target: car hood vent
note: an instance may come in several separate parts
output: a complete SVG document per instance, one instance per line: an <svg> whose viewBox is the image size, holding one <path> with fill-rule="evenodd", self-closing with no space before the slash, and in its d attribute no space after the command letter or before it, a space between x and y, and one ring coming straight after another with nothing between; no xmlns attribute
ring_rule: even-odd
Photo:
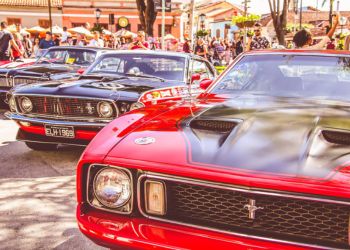
<svg viewBox="0 0 350 250"><path fill-rule="evenodd" d="M190 122L190 127L193 129L204 130L221 133L228 133L232 131L238 124L236 121L232 121L214 120L205 120L199 119L201 120L194 120Z"/></svg>
<svg viewBox="0 0 350 250"><path fill-rule="evenodd" d="M350 131L348 132L336 130L323 130L322 133L322 135L327 142L335 144L346 145L350 146Z"/></svg>

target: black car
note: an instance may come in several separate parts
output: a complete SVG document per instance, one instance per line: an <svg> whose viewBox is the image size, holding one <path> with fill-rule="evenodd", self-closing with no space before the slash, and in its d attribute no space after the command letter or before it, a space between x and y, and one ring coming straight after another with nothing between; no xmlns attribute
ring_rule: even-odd
<svg viewBox="0 0 350 250"><path fill-rule="evenodd" d="M96 58L106 50L101 48L82 47L64 46L54 47L47 50L34 64L23 67L15 68L0 68L0 102L6 100L6 95L10 89L22 84L29 84L43 81L69 79L73 77L77 77L89 66L94 62Z"/></svg>
<svg viewBox="0 0 350 250"><path fill-rule="evenodd" d="M98 58L94 64L90 66L82 76L76 81L68 80L49 81L16 88L9 98L9 104L11 112L7 113L7 117L16 121L20 127L17 137L18 140L25 141L30 148L39 150L44 149L54 149L60 144L87 145L100 129L115 118L127 112L144 106L139 100L143 94L156 89L170 88L173 92L180 87L186 88L200 85L200 79L213 79L217 76L214 67L207 61L200 57L182 53L143 51L117 51L105 53Z"/></svg>

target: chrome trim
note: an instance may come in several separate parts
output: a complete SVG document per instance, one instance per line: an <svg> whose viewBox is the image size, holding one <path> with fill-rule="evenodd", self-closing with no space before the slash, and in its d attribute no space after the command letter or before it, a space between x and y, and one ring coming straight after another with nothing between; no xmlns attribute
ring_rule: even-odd
<svg viewBox="0 0 350 250"><path fill-rule="evenodd" d="M121 214L127 214L127 215L132 213L134 208L134 187L133 176L130 170L126 168L115 166L108 165L104 164L93 164L89 165L88 169L86 185L86 194L87 202L90 206L100 210L102 210L114 213ZM131 205L130 210L129 212L116 211L114 210L119 208L111 209L97 207L90 203L89 196L89 190L90 170L93 166L98 166L102 167L99 171L106 168L114 168L123 171L129 176L131 184L131 196L129 200L124 206L128 204L130 202ZM100 205L104 206L103 204Z"/></svg>
<svg viewBox="0 0 350 250"><path fill-rule="evenodd" d="M99 101L104 101L110 103L114 108L115 116L113 116L111 120L107 121L109 122L116 118L118 118L120 114L120 112L115 100L103 98L86 97L82 96L74 96L54 95L46 95L34 94L16 93L14 91L12 95L16 98L17 97L25 96L40 97L66 98L90 100ZM60 118L65 119L69 118L70 119L78 119L87 120L92 119L96 120L99 119L103 119L105 118L96 117L90 116L92 117L76 117L64 116L48 115L44 115L33 113L32 112L33 115L51 118L60 119ZM19 112L19 114L25 114Z"/></svg>
<svg viewBox="0 0 350 250"><path fill-rule="evenodd" d="M305 200L318 201L330 203L350 205L350 202L345 202L326 199L309 197L292 195L286 194L272 193L265 191L261 191L250 189L249 188L245 189L241 187L234 186L230 186L225 184L217 184L213 182L198 180L187 178L175 176L159 174L149 172L139 176L137 186L137 196L138 208L141 214L146 218L163 222L170 223L178 225L191 227L204 230L208 230L225 234L254 239L268 241L277 243L288 244L296 246L318 248L324 249L325 246L310 244L289 241L251 235L246 234L227 231L214 228L195 225L194 224L178 222L173 220L164 219L146 214L143 210L141 204L141 184L142 180L146 178L150 178L158 180L163 180L174 181L182 183L186 183L208 187L217 188L234 191L242 192L252 194L258 194L281 197L291 198ZM350 221L349 223L349 237L350 235Z"/></svg>
<svg viewBox="0 0 350 250"><path fill-rule="evenodd" d="M105 123L94 123L82 122L64 121L52 120L42 119L32 118L20 115L20 114L10 112L6 112L4 116L12 120L19 121L34 123L46 124L51 125L61 125L68 126L87 127L99 127L101 128L105 126L107 124Z"/></svg>

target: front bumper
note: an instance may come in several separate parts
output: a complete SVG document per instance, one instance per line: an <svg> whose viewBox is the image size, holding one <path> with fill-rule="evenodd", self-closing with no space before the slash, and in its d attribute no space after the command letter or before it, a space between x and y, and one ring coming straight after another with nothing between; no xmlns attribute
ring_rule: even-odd
<svg viewBox="0 0 350 250"><path fill-rule="evenodd" d="M95 123L76 121L52 120L39 118L29 117L14 113L10 112L6 112L5 116L10 119L16 121L20 128L17 135L17 140L24 141L39 142L44 143L65 144L83 146L87 145L95 136L107 123ZM66 126L73 127L75 132L75 138L64 138L52 137L46 136L45 125Z"/></svg>
<svg viewBox="0 0 350 250"><path fill-rule="evenodd" d="M284 243L278 243L270 241L249 238L249 236L238 236L198 229L186 226L180 226L169 223L160 222L140 217L135 218L99 211L82 205L78 205L77 210L77 217L79 228L83 233L97 244L114 249L134 249L191 249L195 250L212 249L218 250L223 249L233 249L237 250L242 249L256 250L269 249L284 249L288 250L307 249L307 248Z"/></svg>

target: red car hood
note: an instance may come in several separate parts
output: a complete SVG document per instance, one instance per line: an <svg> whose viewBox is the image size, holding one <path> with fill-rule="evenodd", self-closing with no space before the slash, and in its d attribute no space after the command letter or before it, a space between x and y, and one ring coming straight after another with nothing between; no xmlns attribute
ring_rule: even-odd
<svg viewBox="0 0 350 250"><path fill-rule="evenodd" d="M350 160L350 113L347 108L340 108L338 104L321 105L315 102L308 102L277 98L272 99L239 97L235 100L221 103L208 101L193 103L188 103L167 109L155 108L153 114L140 118L144 120L117 141L114 141L115 145L109 152L104 161L110 164L123 164L144 170L185 176L193 178L203 178L213 181L228 182L232 184L306 192L349 198L350 168L347 164ZM154 142L144 145L138 143L139 138L152 138Z"/></svg>

